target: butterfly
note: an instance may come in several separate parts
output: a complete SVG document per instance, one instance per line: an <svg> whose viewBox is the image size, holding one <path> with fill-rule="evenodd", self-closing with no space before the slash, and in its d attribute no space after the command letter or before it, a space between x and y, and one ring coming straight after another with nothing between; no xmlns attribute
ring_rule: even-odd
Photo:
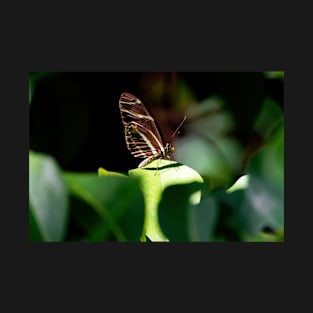
<svg viewBox="0 0 313 313"><path fill-rule="evenodd" d="M140 168L145 166L157 159L161 159L170 158L170 153L174 152L175 149L169 141L164 145L159 131L154 119L141 101L136 97L130 93L124 92L119 99L119 105L122 122L124 127L125 139L128 149L134 157L145 158L138 166ZM186 115L173 134L172 138L177 134L179 129L186 120Z"/></svg>

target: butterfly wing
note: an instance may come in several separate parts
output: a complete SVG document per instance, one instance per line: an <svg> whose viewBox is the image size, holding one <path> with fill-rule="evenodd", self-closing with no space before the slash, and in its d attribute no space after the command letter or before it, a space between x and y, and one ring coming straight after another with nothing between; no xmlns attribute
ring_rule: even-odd
<svg viewBox="0 0 313 313"><path fill-rule="evenodd" d="M160 155L164 154L164 146L158 129L153 118L140 100L131 94L127 93L123 93L120 98L119 102L119 106L124 129L125 136L127 147L134 157L138 157L143 158L150 157L153 155Z"/></svg>

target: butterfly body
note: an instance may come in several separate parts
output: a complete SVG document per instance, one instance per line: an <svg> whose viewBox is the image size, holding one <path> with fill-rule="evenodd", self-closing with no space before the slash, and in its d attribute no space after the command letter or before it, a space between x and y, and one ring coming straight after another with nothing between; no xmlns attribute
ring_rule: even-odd
<svg viewBox="0 0 313 313"><path fill-rule="evenodd" d="M121 96L119 102L119 106L124 129L126 143L128 149L134 157L145 158L139 165L138 167L143 167L154 160L164 158L169 158L169 154L173 152L174 148L170 142L168 142L164 145L159 131L153 118L140 100L131 94L125 92ZM186 116L183 121L184 123Z"/></svg>

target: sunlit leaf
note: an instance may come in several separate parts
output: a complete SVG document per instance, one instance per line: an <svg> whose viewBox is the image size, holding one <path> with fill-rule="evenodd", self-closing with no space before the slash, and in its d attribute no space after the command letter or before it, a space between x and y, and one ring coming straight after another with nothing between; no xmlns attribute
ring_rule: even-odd
<svg viewBox="0 0 313 313"><path fill-rule="evenodd" d="M109 171L101 167L99 168L98 169L98 175L101 176L112 176L110 177L114 176L112 177L116 176L123 177L123 176L125 177L127 176L118 172Z"/></svg>
<svg viewBox="0 0 313 313"><path fill-rule="evenodd" d="M173 161L163 160L155 160L146 167L134 169L129 171L129 175L140 179L141 183L141 187L143 191L145 199L146 214L145 219L145 226L146 234L151 241L167 241L166 237L162 232L159 225L157 208L162 196L164 189L169 186L176 184L186 184L192 182L203 182L201 176L194 170L188 167ZM194 195L194 201L200 201L200 191ZM176 199L175 194L172 199Z"/></svg>
<svg viewBox="0 0 313 313"><path fill-rule="evenodd" d="M231 187L227 189L227 192L230 193L240 189L246 189L249 183L249 177L248 175L244 175L240 177Z"/></svg>

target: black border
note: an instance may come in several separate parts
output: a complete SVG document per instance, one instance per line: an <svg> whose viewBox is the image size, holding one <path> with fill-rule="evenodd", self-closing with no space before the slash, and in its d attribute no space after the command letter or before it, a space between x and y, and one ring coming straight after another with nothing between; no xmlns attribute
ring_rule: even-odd
<svg viewBox="0 0 313 313"><path fill-rule="evenodd" d="M258 8L259 14L257 18L244 12L240 15L227 6L219 10L220 15L211 7L192 13L188 4L184 14L178 3L171 11L169 4L165 7L154 4L148 13L128 11L129 6L117 9L115 16L108 10L100 10L87 16L83 5L80 14L75 10L75 16L62 8L63 18L56 18L61 12L57 9L49 15L26 15L28 28L10 43L10 50L15 52L6 80L6 98L3 102L11 118L3 120L5 127L3 148L11 160L10 166L5 166L5 187L10 186L10 193L4 195L8 200L2 210L9 215L8 220L3 217L3 225L10 251L5 255L10 257L9 265L18 269L19 278L23 280L28 272L34 283L47 285L58 277L87 291L90 285L83 285L94 279L106 286L115 281L110 290L132 288L140 298L146 291L153 296L152 287L161 283L163 295L175 291L176 286L190 288L191 279L199 289L210 286L223 298L224 292L244 291L242 296L245 300L249 294L266 298L272 292L281 304L286 278L293 269L301 266L296 259L304 238L296 236L304 226L301 222L298 231L292 226L303 216L299 209L304 205L309 212L311 204L299 203L299 197L292 185L302 164L311 164L304 162L305 152L297 139L303 137L292 124L297 122L294 113L298 113L300 123L304 123L305 114L299 104L312 102L302 99L304 85L300 84L296 68L306 68L306 64L300 65L303 50L297 48L291 52L289 48L290 37L283 34L298 33L293 22L293 31L286 29L286 23L280 20L284 7ZM28 72L35 71L126 71L252 71L285 70L285 116L288 120L285 133L285 243L215 243L167 244L151 243L147 244L81 243L28 243ZM205 298L209 303L212 299L208 292ZM294 159L297 163L293 169L290 164ZM167 283L174 288L170 290L166 289ZM21 51L21 38L25 49ZM264 309L268 310L268 306L264 304ZM258 307L263 303L259 300Z"/></svg>

